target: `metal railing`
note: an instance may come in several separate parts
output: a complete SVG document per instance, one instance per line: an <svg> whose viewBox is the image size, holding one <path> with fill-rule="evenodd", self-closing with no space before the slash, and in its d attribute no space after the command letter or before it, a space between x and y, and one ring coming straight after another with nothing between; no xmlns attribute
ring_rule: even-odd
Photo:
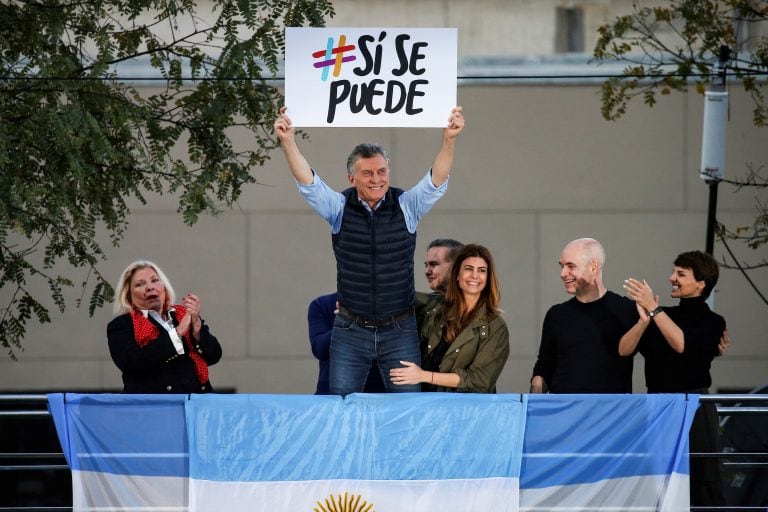
<svg viewBox="0 0 768 512"><path fill-rule="evenodd" d="M72 511L72 486L71 475L56 434L52 419L47 408L47 396L42 394L0 394L0 468L0 511L47 512Z"/></svg>
<svg viewBox="0 0 768 512"><path fill-rule="evenodd" d="M691 458L716 458L721 460L726 480L724 484L727 502L737 501L736 491L740 489L737 484L745 488L750 484L761 485L761 478L768 485L768 449L766 449L767 438L758 446L748 446L748 451L744 451L742 447L736 445L738 440L731 427L745 426L757 416L768 425L768 394L721 394L717 395L700 395L701 402L716 403L722 433L723 451L718 453L690 453ZM736 503L721 507L690 506L692 512L758 511L767 512L768 506L765 500L759 503L742 504ZM762 498L768 501L768 493ZM763 433L768 436L768 429ZM751 501L747 497L743 501Z"/></svg>
<svg viewBox="0 0 768 512"><path fill-rule="evenodd" d="M71 475L56 435L47 405L47 396L32 394L0 394L0 433L9 428L10 422L15 421L28 425L32 422L37 423L37 428L28 433L38 434L48 432L47 439L32 439L48 447L47 451L33 451L19 450L6 441L12 436L0 436L0 488L5 489L0 495L4 500L20 488L29 494L29 500L22 502L23 496L10 496L20 498L18 502L0 503L0 512L14 511L25 512L56 512L72 510ZM701 402L715 402L722 425L730 421L742 420L755 415L768 418L768 394L717 394L700 396ZM735 448L726 446L722 453L691 453L692 458L720 458L726 473L744 474L750 472L760 472L757 478L768 478L768 450L754 451L727 451ZM768 505L730 505L726 507L691 507L691 512L759 511L768 512ZM38 476L26 478L27 474Z"/></svg>

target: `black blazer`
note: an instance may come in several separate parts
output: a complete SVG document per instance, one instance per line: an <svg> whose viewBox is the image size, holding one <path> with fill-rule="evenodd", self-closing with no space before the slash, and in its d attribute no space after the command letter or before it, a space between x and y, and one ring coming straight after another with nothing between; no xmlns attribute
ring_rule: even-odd
<svg viewBox="0 0 768 512"><path fill-rule="evenodd" d="M116 317L109 322L107 328L107 339L111 356L117 367L121 370L124 385L123 392L148 394L161 393L204 393L213 391L210 382L200 383L196 373L194 361L188 355L189 346L184 342L185 355L178 354L166 330L149 316L150 321L157 326L160 335L142 347L136 343L131 314L127 313ZM207 325L203 322L199 341L193 338L194 348L209 366L219 361L222 355L222 349L217 339L210 332Z"/></svg>

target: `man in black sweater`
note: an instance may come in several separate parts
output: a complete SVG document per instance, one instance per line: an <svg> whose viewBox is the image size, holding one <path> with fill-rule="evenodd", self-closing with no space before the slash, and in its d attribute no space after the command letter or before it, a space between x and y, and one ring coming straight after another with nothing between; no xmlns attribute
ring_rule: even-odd
<svg viewBox="0 0 768 512"><path fill-rule="evenodd" d="M605 263L605 253L601 243L588 237L571 241L562 251L559 262L561 268L560 275L566 291L575 297L565 302L552 306L545 316L538 358L533 370L530 392L535 393L549 392L556 393L632 393L632 357L623 357L618 354L618 343L622 336L639 318L633 301L605 289L602 278L602 270Z"/></svg>

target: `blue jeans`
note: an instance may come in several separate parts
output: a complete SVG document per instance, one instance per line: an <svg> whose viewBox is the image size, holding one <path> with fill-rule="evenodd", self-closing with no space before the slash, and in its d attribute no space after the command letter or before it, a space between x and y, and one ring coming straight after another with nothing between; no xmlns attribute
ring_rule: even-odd
<svg viewBox="0 0 768 512"><path fill-rule="evenodd" d="M390 368L401 367L400 361L409 361L420 365L421 359L415 315L384 327L372 328L357 324L340 312L335 319L330 347L329 390L331 394L345 395L355 392L362 392L373 361L376 361L385 387L388 392L419 392L421 388L419 384L409 385L396 385L391 382L389 375Z"/></svg>

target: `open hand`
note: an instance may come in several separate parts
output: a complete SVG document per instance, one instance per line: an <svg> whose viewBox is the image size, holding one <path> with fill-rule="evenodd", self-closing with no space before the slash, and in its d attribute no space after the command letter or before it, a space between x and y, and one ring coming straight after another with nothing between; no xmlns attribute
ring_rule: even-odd
<svg viewBox="0 0 768 512"><path fill-rule="evenodd" d="M426 382L425 375L429 373L421 369L420 366L414 363L406 361L399 361L404 366L401 368L394 368L390 370L390 378L392 383L397 385L418 384L422 382Z"/></svg>

